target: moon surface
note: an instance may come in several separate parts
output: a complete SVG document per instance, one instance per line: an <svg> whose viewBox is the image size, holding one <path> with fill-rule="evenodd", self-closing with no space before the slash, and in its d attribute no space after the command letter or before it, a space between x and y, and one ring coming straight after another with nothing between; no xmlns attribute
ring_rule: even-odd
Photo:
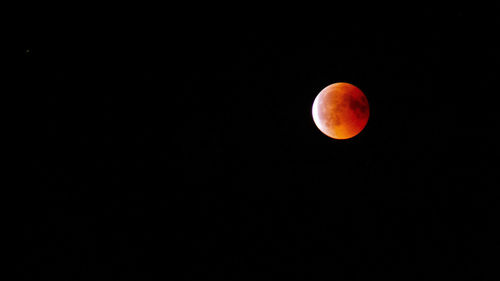
<svg viewBox="0 0 500 281"><path fill-rule="evenodd" d="M321 132L330 137L336 139L348 139L354 137L362 131L368 122L370 112L367 98L361 90L355 86L349 83L339 82L330 85L323 89L317 96L314 101L312 111L313 119L316 125Z"/></svg>

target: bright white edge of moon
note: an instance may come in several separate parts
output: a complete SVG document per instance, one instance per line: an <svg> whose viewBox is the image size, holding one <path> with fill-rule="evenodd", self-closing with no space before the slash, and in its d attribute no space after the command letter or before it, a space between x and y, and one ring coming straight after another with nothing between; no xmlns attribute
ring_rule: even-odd
<svg viewBox="0 0 500 281"><path fill-rule="evenodd" d="M321 94L322 96L321 92L315 99L314 101L312 110L313 120L317 127L322 131L324 129L320 121L318 109L319 105L319 103L318 99Z"/></svg>

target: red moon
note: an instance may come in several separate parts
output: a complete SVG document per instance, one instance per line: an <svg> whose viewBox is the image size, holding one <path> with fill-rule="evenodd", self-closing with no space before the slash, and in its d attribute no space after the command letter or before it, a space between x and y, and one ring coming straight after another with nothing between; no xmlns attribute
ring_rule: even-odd
<svg viewBox="0 0 500 281"><path fill-rule="evenodd" d="M354 137L362 131L368 122L369 116L369 106L367 98L361 90L352 84L342 82L329 85L320 92L315 99L313 104L312 113L314 122L321 132L330 137L336 139L348 139Z"/></svg>

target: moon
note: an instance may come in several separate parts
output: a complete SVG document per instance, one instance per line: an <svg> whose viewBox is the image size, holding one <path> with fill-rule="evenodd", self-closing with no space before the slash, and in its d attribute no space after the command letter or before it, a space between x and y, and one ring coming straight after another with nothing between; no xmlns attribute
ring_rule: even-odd
<svg viewBox="0 0 500 281"><path fill-rule="evenodd" d="M368 121L370 113L368 101L363 92L358 88L351 84L343 82L338 82L330 85L324 88L315 98L312 109L312 114L314 122L320 131L324 134L335 139L349 139L359 134L364 128Z"/></svg>

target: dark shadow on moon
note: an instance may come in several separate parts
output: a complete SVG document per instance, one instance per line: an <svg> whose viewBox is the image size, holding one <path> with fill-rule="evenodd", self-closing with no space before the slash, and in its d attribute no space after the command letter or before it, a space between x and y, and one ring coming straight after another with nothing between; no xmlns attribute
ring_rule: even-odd
<svg viewBox="0 0 500 281"><path fill-rule="evenodd" d="M350 99L349 106L351 110L355 112L356 116L361 119L364 119L368 113L368 106L365 97L360 97L364 100L362 101L361 101L358 99Z"/></svg>

